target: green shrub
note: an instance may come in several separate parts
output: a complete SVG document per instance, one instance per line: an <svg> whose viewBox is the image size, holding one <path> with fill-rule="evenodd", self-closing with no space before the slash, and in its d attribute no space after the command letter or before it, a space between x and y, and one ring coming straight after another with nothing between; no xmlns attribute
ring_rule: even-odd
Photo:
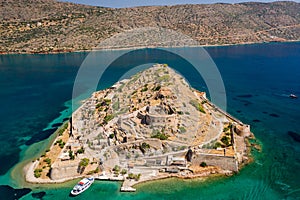
<svg viewBox="0 0 300 200"><path fill-rule="evenodd" d="M126 169L122 169L121 172L122 175L124 175L128 172L127 171Z"/></svg>
<svg viewBox="0 0 300 200"><path fill-rule="evenodd" d="M114 172L120 172L120 166L116 165L115 165L113 169Z"/></svg>
<svg viewBox="0 0 300 200"><path fill-rule="evenodd" d="M140 179L141 175L142 174L135 174L131 173L128 175L128 179L135 179L137 181Z"/></svg>
<svg viewBox="0 0 300 200"><path fill-rule="evenodd" d="M222 145L220 142L216 142L213 147L215 149L216 149L223 146Z"/></svg>
<svg viewBox="0 0 300 200"><path fill-rule="evenodd" d="M144 92L148 90L148 88L147 87L143 87L141 90L141 92Z"/></svg>
<svg viewBox="0 0 300 200"><path fill-rule="evenodd" d="M45 162L49 165L51 165L51 159L49 158L45 158L44 161Z"/></svg>
<svg viewBox="0 0 300 200"><path fill-rule="evenodd" d="M185 127L181 126L180 128L179 126L179 129L181 133L185 133L186 131Z"/></svg>
<svg viewBox="0 0 300 200"><path fill-rule="evenodd" d="M148 150L150 147L150 145L144 142L140 145L140 149L144 155L145 152L147 148Z"/></svg>
<svg viewBox="0 0 300 200"><path fill-rule="evenodd" d="M206 162L201 162L200 166L202 167L206 167L207 166Z"/></svg>
<svg viewBox="0 0 300 200"><path fill-rule="evenodd" d="M109 138L112 139L114 138L115 134L113 133L109 135Z"/></svg>
<svg viewBox="0 0 300 200"><path fill-rule="evenodd" d="M181 111L177 111L177 114L181 115L185 114Z"/></svg>
<svg viewBox="0 0 300 200"><path fill-rule="evenodd" d="M144 150L145 149L150 148L150 145L144 142L143 142L141 146Z"/></svg>
<svg viewBox="0 0 300 200"><path fill-rule="evenodd" d="M230 127L224 127L223 132L228 132L226 131L230 130Z"/></svg>
<svg viewBox="0 0 300 200"><path fill-rule="evenodd" d="M161 88L161 86L159 85L155 87L151 90L155 91L159 91Z"/></svg>
<svg viewBox="0 0 300 200"><path fill-rule="evenodd" d="M89 162L89 159L88 158L84 158L80 161L79 165L80 167L84 167L88 166Z"/></svg>
<svg viewBox="0 0 300 200"><path fill-rule="evenodd" d="M168 135L167 135L163 133L158 132L158 133L155 134L150 137L152 138L156 138L162 140L167 140L168 139Z"/></svg>
<svg viewBox="0 0 300 200"><path fill-rule="evenodd" d="M84 149L82 146L81 149L77 150L78 155L79 154L83 154L85 150Z"/></svg>
<svg viewBox="0 0 300 200"><path fill-rule="evenodd" d="M37 179L38 178L41 176L42 169L35 169L34 171L34 175Z"/></svg>
<svg viewBox="0 0 300 200"><path fill-rule="evenodd" d="M99 168L98 167L94 170L92 170L87 173L87 175L91 175L99 172Z"/></svg>
<svg viewBox="0 0 300 200"><path fill-rule="evenodd" d="M223 136L221 139L222 144L223 143L227 146L231 145L230 144L230 138L226 136Z"/></svg>
<svg viewBox="0 0 300 200"><path fill-rule="evenodd" d="M206 113L204 109L200 103L196 100L192 100L191 99L190 104L193 106L199 111L203 113Z"/></svg>
<svg viewBox="0 0 300 200"><path fill-rule="evenodd" d="M60 137L67 128L68 128L68 124L69 123L65 122L62 127L59 128L58 133Z"/></svg>
<svg viewBox="0 0 300 200"><path fill-rule="evenodd" d="M104 100L107 106L108 105L111 103L111 99L104 99Z"/></svg>
<svg viewBox="0 0 300 200"><path fill-rule="evenodd" d="M72 150L69 150L69 153L68 151L70 159L73 160L75 159L75 157Z"/></svg>
<svg viewBox="0 0 300 200"><path fill-rule="evenodd" d="M114 118L114 116L110 114L109 114L105 116L104 121L106 123L107 123Z"/></svg>
<svg viewBox="0 0 300 200"><path fill-rule="evenodd" d="M157 79L161 82L166 82L170 80L170 75L162 75L164 76L161 76Z"/></svg>
<svg viewBox="0 0 300 200"><path fill-rule="evenodd" d="M61 149L65 146L65 142L63 142L59 144L59 146Z"/></svg>

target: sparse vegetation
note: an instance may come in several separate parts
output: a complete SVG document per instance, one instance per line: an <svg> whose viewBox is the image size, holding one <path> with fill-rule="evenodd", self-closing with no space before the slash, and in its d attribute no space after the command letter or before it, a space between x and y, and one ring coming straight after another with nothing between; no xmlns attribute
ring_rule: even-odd
<svg viewBox="0 0 300 200"><path fill-rule="evenodd" d="M192 100L191 99L190 104L193 106L199 111L203 113L206 113L202 105L196 100Z"/></svg>
<svg viewBox="0 0 300 200"><path fill-rule="evenodd" d="M170 75L167 74L167 75L160 76L158 79L158 81L163 82L168 82L170 79Z"/></svg>
<svg viewBox="0 0 300 200"><path fill-rule="evenodd" d="M157 138L161 140L167 140L168 139L168 135L164 134L166 133L161 133L161 132L157 130L158 131L153 131L154 133L155 134L151 135L151 138Z"/></svg>
<svg viewBox="0 0 300 200"><path fill-rule="evenodd" d="M99 173L99 168L98 167L94 170L92 170L87 173L89 175L90 175L94 174Z"/></svg>
<svg viewBox="0 0 300 200"><path fill-rule="evenodd" d="M135 174L131 173L129 174L128 175L128 179L135 179L136 181L140 181L139 180L141 176L140 172L139 174Z"/></svg>
<svg viewBox="0 0 300 200"><path fill-rule="evenodd" d="M144 92L148 90L148 88L147 87L143 87L141 90L141 92Z"/></svg>
<svg viewBox="0 0 300 200"><path fill-rule="evenodd" d="M51 159L50 158L46 158L45 157L44 162L46 162L49 167L51 164Z"/></svg>
<svg viewBox="0 0 300 200"><path fill-rule="evenodd" d="M37 1L33 4L21 1L8 1L0 7L0 12L4 13L1 17L1 35L3 42L0 47L0 51L5 52L19 52L23 53L30 52L42 53L55 52L62 52L80 50L86 50L96 46L105 39L119 32L125 27L137 28L146 26L150 24L156 23L158 27L164 27L168 29L177 30L198 40L199 44L207 44L211 45L248 43L270 41L278 40L279 37L285 40L299 40L299 32L295 25L299 24L299 6L294 2L288 2L261 4L255 3L242 5L238 4L225 6L221 4L207 5L180 5L169 7L162 7L159 9L154 9L150 7L118 9L113 11L109 8L96 7L58 2ZM153 44L154 36L148 42L143 38L137 38L137 42L122 45L133 45L139 41L143 41L147 44ZM224 12L218 12L217 19L215 13L209 12L210 9L215 10L224 10ZM218 19L223 19L211 27L209 23ZM132 26L131 21L138 21L141 23ZM167 20L160 20L162 12ZM90 36L84 40L79 39L86 35ZM188 13L194 13L194 17L190 18ZM182 38L171 38L169 39L178 41ZM237 13L241 13L236 21ZM200 27L203 31L197 31ZM97 23L101 20L101 24ZM61 43L62 39L65 43Z"/></svg>
<svg viewBox="0 0 300 200"><path fill-rule="evenodd" d="M206 162L201 162L200 165L202 167L207 167L207 166Z"/></svg>
<svg viewBox="0 0 300 200"><path fill-rule="evenodd" d="M230 146L230 138L227 136L223 136L221 139L221 141L226 147Z"/></svg>
<svg viewBox="0 0 300 200"><path fill-rule="evenodd" d="M115 165L113 169L115 175L118 176L120 174L120 170L121 170L120 166L116 165Z"/></svg>
<svg viewBox="0 0 300 200"><path fill-rule="evenodd" d="M110 114L109 114L105 116L104 121L106 123L107 123L114 118L114 115Z"/></svg>
<svg viewBox="0 0 300 200"><path fill-rule="evenodd" d="M78 154L83 154L85 151L83 147L82 147L78 150L77 151Z"/></svg>
<svg viewBox="0 0 300 200"><path fill-rule="evenodd" d="M111 103L111 99L104 99L105 105L110 105Z"/></svg>
<svg viewBox="0 0 300 200"><path fill-rule="evenodd" d="M87 167L89 163L89 159L88 158L84 158L80 161L79 166L82 167Z"/></svg>
<svg viewBox="0 0 300 200"><path fill-rule="evenodd" d="M72 150L69 150L69 153L68 151L70 159L73 160L75 159L75 157Z"/></svg>
<svg viewBox="0 0 300 200"><path fill-rule="evenodd" d="M161 85L159 85L155 87L151 90L155 91L159 91L161 89Z"/></svg>
<svg viewBox="0 0 300 200"><path fill-rule="evenodd" d="M34 172L34 177L38 178L41 177L41 172L44 170L40 169L35 169Z"/></svg>
<svg viewBox="0 0 300 200"><path fill-rule="evenodd" d="M150 148L150 145L144 142L140 145L140 149L144 155L145 151L146 153L146 150Z"/></svg>
<svg viewBox="0 0 300 200"><path fill-rule="evenodd" d="M125 169L123 169L122 168L121 173L124 177L125 174L127 174L127 170Z"/></svg>
<svg viewBox="0 0 300 200"><path fill-rule="evenodd" d="M63 133L68 127L68 122L65 122L62 127L59 128L58 133L60 137Z"/></svg>
<svg viewBox="0 0 300 200"><path fill-rule="evenodd" d="M96 104L96 109L99 109L101 107L101 103L97 103L99 104Z"/></svg>
<svg viewBox="0 0 300 200"><path fill-rule="evenodd" d="M181 126L179 128L180 133L185 133L186 131L185 127Z"/></svg>
<svg viewBox="0 0 300 200"><path fill-rule="evenodd" d="M222 144L220 142L216 142L213 147L215 149L222 147Z"/></svg>
<svg viewBox="0 0 300 200"><path fill-rule="evenodd" d="M62 149L64 146L65 144L66 143L61 140L63 139L60 139L56 141L54 145L60 145L58 146Z"/></svg>
<svg viewBox="0 0 300 200"><path fill-rule="evenodd" d="M181 115L185 114L181 111L177 111L177 114Z"/></svg>
<svg viewBox="0 0 300 200"><path fill-rule="evenodd" d="M113 133L109 135L109 138L112 139L115 137L115 134Z"/></svg>
<svg viewBox="0 0 300 200"><path fill-rule="evenodd" d="M120 104L118 99L112 106L113 110L117 111L118 110L120 109Z"/></svg>
<svg viewBox="0 0 300 200"><path fill-rule="evenodd" d="M223 132L226 132L230 130L230 127L224 127Z"/></svg>

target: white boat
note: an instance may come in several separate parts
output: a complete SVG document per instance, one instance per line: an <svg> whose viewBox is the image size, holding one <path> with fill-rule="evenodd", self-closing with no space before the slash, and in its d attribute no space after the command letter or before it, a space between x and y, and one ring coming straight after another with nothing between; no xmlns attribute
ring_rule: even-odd
<svg viewBox="0 0 300 200"><path fill-rule="evenodd" d="M94 177L89 177L91 178L85 178L78 182L74 187L71 192L71 194L75 196L83 192L89 188L94 181Z"/></svg>
<svg viewBox="0 0 300 200"><path fill-rule="evenodd" d="M294 99L297 98L299 98L294 94L290 94L290 96L289 97Z"/></svg>

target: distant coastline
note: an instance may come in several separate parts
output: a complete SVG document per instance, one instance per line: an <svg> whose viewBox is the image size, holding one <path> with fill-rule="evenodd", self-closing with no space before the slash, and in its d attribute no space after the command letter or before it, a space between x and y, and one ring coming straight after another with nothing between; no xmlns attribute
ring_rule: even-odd
<svg viewBox="0 0 300 200"><path fill-rule="evenodd" d="M167 6L151 6L115 9L48 0L38 1L34 4L23 0L13 0L5 3L0 9L0 23L1 37L0 53L58 53L90 50L108 39L125 32L134 33L122 38L122 42L116 38L116 46L134 47L140 45L149 46L164 43L168 46L181 46L182 41L191 39L201 45L206 46L257 43L277 41L279 42L300 40L300 21L298 15L300 11L300 3L294 2L277 2L266 3L254 2L230 4L194 4ZM158 35L151 28L161 29ZM144 32L137 30L142 28ZM105 42L107 46L111 45Z"/></svg>
<svg viewBox="0 0 300 200"><path fill-rule="evenodd" d="M259 42L254 42L234 44L230 44L212 45L201 45L173 46L136 46L128 47L108 48L98 48L96 47L90 50L70 50L50 52L0 52L0 55L27 55L25 54L32 55L45 55L50 54L48 55L55 54L76 53L81 53L88 52L86 53L101 51L103 50L108 51L127 50L141 49L148 48L181 48L188 47L186 48L193 47L204 47L202 48L217 47L235 46L248 45L254 45L267 44L286 43L296 43L300 42L300 40L290 40L288 41L279 41Z"/></svg>

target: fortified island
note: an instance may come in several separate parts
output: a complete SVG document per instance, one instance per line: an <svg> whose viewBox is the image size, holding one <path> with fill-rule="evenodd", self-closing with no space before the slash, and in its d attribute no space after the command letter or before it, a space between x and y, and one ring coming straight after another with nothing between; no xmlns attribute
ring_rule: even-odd
<svg viewBox="0 0 300 200"><path fill-rule="evenodd" d="M205 93L191 88L184 78L166 65L156 64L150 68L138 73L130 78L118 82L110 88L93 93L92 97L84 101L82 105L73 113L72 118L57 131L57 136L49 149L37 159L26 166L25 171L26 181L34 183L55 183L86 176L93 175L95 179L106 180L123 180L121 191L135 191L134 185L141 182L171 177L187 178L206 177L212 174L218 174L231 175L238 172L243 165L251 161L249 139L254 137L250 130L250 126L242 123L213 104L207 99Z"/></svg>

